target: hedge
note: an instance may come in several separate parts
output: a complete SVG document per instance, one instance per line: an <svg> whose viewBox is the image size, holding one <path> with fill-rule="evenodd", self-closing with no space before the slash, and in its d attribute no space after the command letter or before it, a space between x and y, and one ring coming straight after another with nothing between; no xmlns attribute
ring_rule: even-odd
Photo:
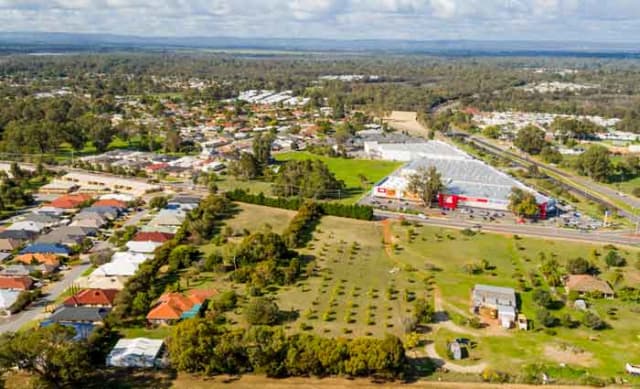
<svg viewBox="0 0 640 389"><path fill-rule="evenodd" d="M322 211L317 203L307 202L301 206L296 215L290 222L288 226L283 233L283 237L286 242L288 247L293 248L297 248L302 247L311 239L311 235L320 218L322 215Z"/></svg>
<svg viewBox="0 0 640 389"><path fill-rule="evenodd" d="M273 197L265 196L262 192L258 194L251 194L241 189L236 189L225 193L228 200L278 208L293 210L298 210L304 204L305 199L298 197L284 198L286 197ZM373 220L374 215L373 208L368 206L343 204L332 202L317 203L323 215L342 217L363 220Z"/></svg>

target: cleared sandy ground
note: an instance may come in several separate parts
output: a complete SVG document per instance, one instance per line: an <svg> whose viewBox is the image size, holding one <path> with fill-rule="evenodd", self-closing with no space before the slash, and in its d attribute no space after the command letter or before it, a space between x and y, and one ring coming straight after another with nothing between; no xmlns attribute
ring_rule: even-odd
<svg viewBox="0 0 640 389"><path fill-rule="evenodd" d="M417 136L427 137L429 131L417 121L417 113L412 111L393 111L390 115L383 119L388 123L390 127L400 131L405 131L412 135Z"/></svg>

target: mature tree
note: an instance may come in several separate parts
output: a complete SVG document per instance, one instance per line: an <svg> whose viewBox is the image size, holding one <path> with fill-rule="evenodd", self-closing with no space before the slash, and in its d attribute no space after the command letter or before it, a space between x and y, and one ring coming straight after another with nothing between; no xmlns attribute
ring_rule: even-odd
<svg viewBox="0 0 640 389"><path fill-rule="evenodd" d="M166 196L154 196L149 202L149 207L153 209L159 210L164 208L168 205L168 200Z"/></svg>
<svg viewBox="0 0 640 389"><path fill-rule="evenodd" d="M535 196L531 192L524 190L520 188L514 187L509 197L509 201L508 209L516 215L520 217L532 218L538 215L539 211L539 207L536 200Z"/></svg>
<svg viewBox="0 0 640 389"><path fill-rule="evenodd" d="M174 129L169 129L166 133L164 144L164 148L165 152L174 153L180 151L180 147L182 140L178 131Z"/></svg>
<svg viewBox="0 0 640 389"><path fill-rule="evenodd" d="M576 257L578 258L573 258L568 260L566 266L567 271L571 274L586 274L591 272L592 268L591 264L585 259L581 257Z"/></svg>
<svg viewBox="0 0 640 389"><path fill-rule="evenodd" d="M514 141L514 145L521 150L533 155L539 154L543 149L547 143L545 140L545 132L539 128L533 125L529 125L519 130Z"/></svg>
<svg viewBox="0 0 640 389"><path fill-rule="evenodd" d="M407 190L416 195L419 200L427 207L430 207L437 194L445 188L441 178L441 175L433 165L427 168L423 167L418 168L416 172L408 177Z"/></svg>
<svg viewBox="0 0 640 389"><path fill-rule="evenodd" d="M547 291L543 289L536 289L533 293L533 299L536 304L543 308L548 308L553 304L553 300L551 294Z"/></svg>
<svg viewBox="0 0 640 389"><path fill-rule="evenodd" d="M180 371L195 372L202 372L205 374L212 374L217 372L216 365L216 358L215 349L217 342L216 336L218 332L213 321L200 318L194 318L189 320L184 320L174 326L166 342L172 366Z"/></svg>
<svg viewBox="0 0 640 389"><path fill-rule="evenodd" d="M493 139L498 139L500 136L502 132L501 128L498 126L487 126L482 130L482 134L486 137Z"/></svg>
<svg viewBox="0 0 640 389"><path fill-rule="evenodd" d="M272 325L278 323L280 316L280 312L276 302L267 297L257 297L248 302L244 310L245 317L248 323L252 325Z"/></svg>
<svg viewBox="0 0 640 389"><path fill-rule="evenodd" d="M622 267L626 265L626 259L616 250L610 250L605 257L605 261L608 266L613 267Z"/></svg>
<svg viewBox="0 0 640 389"><path fill-rule="evenodd" d="M278 196L301 196L307 198L316 198L321 199L333 197L339 197L345 187L343 180L338 180L325 163L319 160L313 160L291 160L282 165L274 181L273 190L274 194Z"/></svg>
<svg viewBox="0 0 640 389"><path fill-rule="evenodd" d="M258 133L253 139L252 147L253 155L259 171L260 172L267 167L271 158L271 152L273 141L275 140L275 136L270 132L268 133Z"/></svg>
<svg viewBox="0 0 640 389"><path fill-rule="evenodd" d="M560 265L557 260L553 258L544 259L540 267L541 272L544 276L550 286L560 286L562 283L563 271Z"/></svg>
<svg viewBox="0 0 640 389"><path fill-rule="evenodd" d="M233 161L229 164L228 169L230 174L236 178L239 178L245 180L249 180L254 179L261 174L261 169L259 163L253 154L247 153L241 153L237 161Z"/></svg>
<svg viewBox="0 0 640 389"><path fill-rule="evenodd" d="M578 158L576 162L576 168L579 174L585 175L597 181L603 182L608 180L612 173L612 166L610 158L610 153L606 147L599 145L593 145L582 154Z"/></svg>
<svg viewBox="0 0 640 389"><path fill-rule="evenodd" d="M563 158L562 154L556 149L553 147L549 146L545 146L542 150L540 154L540 156L543 160L544 162L549 163L557 164L561 162L562 162ZM531 166L535 166L537 165L533 165Z"/></svg>
<svg viewBox="0 0 640 389"><path fill-rule="evenodd" d="M75 335L75 329L65 326L53 325L48 327L34 329L27 331L11 332L3 334L0 338L0 368L5 370L17 367L35 375L47 385L59 388L66 387L80 387L78 383L87 377L91 370L89 359L88 347L85 342L72 340Z"/></svg>
<svg viewBox="0 0 640 389"><path fill-rule="evenodd" d="M414 316L417 323L430 323L433 319L434 313L434 309L433 305L429 303L426 299L422 298L417 298L414 303Z"/></svg>

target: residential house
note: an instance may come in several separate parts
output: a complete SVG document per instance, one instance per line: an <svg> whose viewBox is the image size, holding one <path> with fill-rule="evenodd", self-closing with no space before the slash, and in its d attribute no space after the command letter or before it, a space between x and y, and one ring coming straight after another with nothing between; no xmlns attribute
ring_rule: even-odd
<svg viewBox="0 0 640 389"><path fill-rule="evenodd" d="M96 213L87 213L73 219L75 220L69 225L72 226L82 227L97 228L101 228L107 224L108 224L108 219Z"/></svg>
<svg viewBox="0 0 640 389"><path fill-rule="evenodd" d="M108 206L99 206L91 205L93 206L83 209L80 214L76 215L76 219L77 217L83 214L96 214L101 216L109 220L114 220L122 214L122 210L120 208Z"/></svg>
<svg viewBox="0 0 640 389"><path fill-rule="evenodd" d="M67 256L71 254L71 250L66 246L56 243L35 243L26 247L20 251L20 254L55 254L61 256Z"/></svg>
<svg viewBox="0 0 640 389"><path fill-rule="evenodd" d="M48 274L53 272L58 268L43 264L37 265L13 264L5 266L0 272L0 276L17 277L23 277L30 276L33 272L38 271L44 274Z"/></svg>
<svg viewBox="0 0 640 389"><path fill-rule="evenodd" d="M0 232L0 239L12 239L22 241L20 242L32 241L38 236L37 232L25 230L12 230L6 229Z"/></svg>
<svg viewBox="0 0 640 389"><path fill-rule="evenodd" d="M581 296L588 294L598 293L603 295L606 298L614 298L614 291L606 281L591 275L583 274L579 275L570 275L565 278L565 287L568 293L572 292L576 292Z"/></svg>
<svg viewBox="0 0 640 389"><path fill-rule="evenodd" d="M11 277L4 276L0 278L0 289L13 290L23 291L24 290L29 290L33 285L33 281L29 276Z"/></svg>
<svg viewBox="0 0 640 389"><path fill-rule="evenodd" d="M152 242L163 243L173 238L176 235L174 234L162 232L138 232L132 239L132 241L139 242Z"/></svg>
<svg viewBox="0 0 640 389"><path fill-rule="evenodd" d="M0 312L6 316L10 316L11 312L10 308L17 300L21 292L13 290L0 290Z"/></svg>
<svg viewBox="0 0 640 389"><path fill-rule="evenodd" d="M153 324L169 324L174 323L182 319L194 317L199 313L203 303L217 292L213 291L198 290L190 290L187 294L177 293L166 293L161 296L148 314L146 319Z"/></svg>
<svg viewBox="0 0 640 389"><path fill-rule="evenodd" d="M59 243L68 246L80 245L88 236L96 236L98 229L93 227L71 226L66 226L64 227L60 227L40 237L36 241L36 243Z"/></svg>
<svg viewBox="0 0 640 389"><path fill-rule="evenodd" d="M186 217L186 213L184 211L180 210L162 209L149 223L149 225L156 226L172 226L177 227L181 225Z"/></svg>
<svg viewBox="0 0 640 389"><path fill-rule="evenodd" d="M124 289L125 284L128 277L124 276L105 276L101 274L93 274L93 273L87 277L82 278L78 279L77 284L81 287L92 289L113 289L120 290Z"/></svg>
<svg viewBox="0 0 640 389"><path fill-rule="evenodd" d="M14 223L7 228L7 230L21 230L34 232L38 234L48 226L44 223L41 223L33 221L21 221Z"/></svg>
<svg viewBox="0 0 640 389"><path fill-rule="evenodd" d="M92 207L110 207L115 208L120 210L124 210L128 208L127 202L121 200L115 199L101 199L92 204Z"/></svg>
<svg viewBox="0 0 640 389"><path fill-rule="evenodd" d="M91 276L96 277L100 276L102 277L121 276L128 277L133 276L142 262L136 262L125 259L118 259L102 265L92 272Z"/></svg>
<svg viewBox="0 0 640 389"><path fill-rule="evenodd" d="M515 324L517 313L516 311L517 305L516 295L514 289L510 288L477 284L474 288L472 294L472 308L474 313L482 313L487 312L493 318L497 318L504 328L510 328Z"/></svg>
<svg viewBox="0 0 640 389"><path fill-rule="evenodd" d="M130 241L126 243L128 250L134 253L153 254L156 248L163 244L159 242L149 241Z"/></svg>
<svg viewBox="0 0 640 389"><path fill-rule="evenodd" d="M142 368L162 367L165 363L161 360L164 349L164 341L159 339L135 338L133 339L120 339L116 344L109 354L106 359L106 365L114 367L125 367L129 368L133 367Z"/></svg>
<svg viewBox="0 0 640 389"><path fill-rule="evenodd" d="M196 208L199 204L201 200L199 197L193 196L187 196L181 195L183 196L177 196L170 200L167 205L167 209L177 209L184 210L188 211Z"/></svg>
<svg viewBox="0 0 640 389"><path fill-rule="evenodd" d="M59 197L52 201L49 206L53 207L58 208L66 210L76 209L92 200L92 196L87 194L67 194Z"/></svg>
<svg viewBox="0 0 640 389"><path fill-rule="evenodd" d="M60 267L60 261L58 256L54 254L30 253L22 254L15 257L15 261L20 262L26 265L37 264L41 265L45 265L55 270Z"/></svg>
<svg viewBox="0 0 640 389"><path fill-rule="evenodd" d="M46 320L40 324L43 328L53 324L58 324L71 327L75 329L76 333L74 340L87 339L96 326L103 325L105 319L111 308L93 307L73 307L63 306L58 309Z"/></svg>
<svg viewBox="0 0 640 389"><path fill-rule="evenodd" d="M22 242L21 241L17 239L7 238L2 238L4 239L0 239L0 251L10 252L15 250L21 247L22 246Z"/></svg>
<svg viewBox="0 0 640 389"><path fill-rule="evenodd" d="M49 321L62 324L73 323L85 323L102 324L110 309L106 307L88 307L62 306L55 311L49 318Z"/></svg>
<svg viewBox="0 0 640 389"><path fill-rule="evenodd" d="M116 289L85 289L66 299L63 303L64 306L81 307L79 306L100 307L112 307L116 296L120 292Z"/></svg>
<svg viewBox="0 0 640 389"><path fill-rule="evenodd" d="M53 215L44 213L39 213L32 212L18 216L16 220L23 221L30 221L42 224L45 227L51 228L56 226L62 223L63 219Z"/></svg>

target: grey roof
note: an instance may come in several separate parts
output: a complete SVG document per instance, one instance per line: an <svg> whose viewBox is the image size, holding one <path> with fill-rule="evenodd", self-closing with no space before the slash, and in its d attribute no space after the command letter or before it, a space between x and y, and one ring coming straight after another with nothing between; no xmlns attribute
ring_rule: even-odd
<svg viewBox="0 0 640 389"><path fill-rule="evenodd" d="M109 312L111 308L97 307L71 307L63 306L54 312L49 319L51 322L98 322L103 321Z"/></svg>
<svg viewBox="0 0 640 389"><path fill-rule="evenodd" d="M9 239L26 240L30 240L36 237L37 233L33 231L21 230L5 230L0 232L0 239Z"/></svg>
<svg viewBox="0 0 640 389"><path fill-rule="evenodd" d="M37 213L28 213L24 215L21 215L19 218L20 220L37 222L42 223L48 224L53 223L60 221L60 218L53 216L49 214Z"/></svg>
<svg viewBox="0 0 640 389"><path fill-rule="evenodd" d="M501 200L507 203L513 187L517 187L529 191L535 195L538 202L543 203L549 199L530 189L514 178L478 160L472 159L442 158L421 158L407 164L404 170L414 171L421 167L427 168L433 166L441 175L445 184L447 193L480 198L488 198L496 200Z"/></svg>
<svg viewBox="0 0 640 389"><path fill-rule="evenodd" d="M96 229L87 227L73 226L65 226L53 230L47 234L40 237L35 241L38 243L64 243L71 242L80 243L88 236L95 235Z"/></svg>
<svg viewBox="0 0 640 389"><path fill-rule="evenodd" d="M201 200L199 197L195 196L177 196L175 197L169 201L169 203L186 204L199 204Z"/></svg>
<svg viewBox="0 0 640 389"><path fill-rule="evenodd" d="M477 284L474 288L474 292L490 294L507 295L513 295L515 298L515 291L513 288L505 287L494 286L481 284Z"/></svg>

